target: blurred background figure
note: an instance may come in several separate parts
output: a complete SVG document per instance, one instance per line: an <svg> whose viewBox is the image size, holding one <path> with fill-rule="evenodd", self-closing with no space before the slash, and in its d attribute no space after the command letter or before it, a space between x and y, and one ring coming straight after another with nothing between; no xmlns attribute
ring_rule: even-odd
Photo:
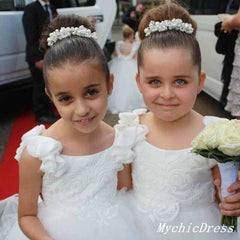
<svg viewBox="0 0 240 240"><path fill-rule="evenodd" d="M49 23L53 18L57 16L57 12L55 7L50 4L49 0L38 0L29 4L24 8L24 12L22 20L26 39L26 60L28 63L31 74L32 80L32 104L35 115L36 122L41 123L52 123L57 120L57 116L52 112L50 100L45 93L45 88L42 69L43 61L43 53L40 49L39 44L41 34L45 25Z"/></svg>
<svg viewBox="0 0 240 240"><path fill-rule="evenodd" d="M224 55L223 66L221 75L221 79L223 83L223 86L220 100L221 104L225 107L227 103L227 97L229 90L229 85L233 68L234 53L235 43L238 36L238 30L234 30L230 33L225 32L221 30L222 22L220 22L215 25L215 32L214 30L215 35L218 39L216 45L216 49L217 53L222 54ZM227 5L226 8L226 13L232 14L238 12L239 0L230 0Z"/></svg>
<svg viewBox="0 0 240 240"><path fill-rule="evenodd" d="M90 25L95 27L96 21L95 17L93 16L89 16L87 17L89 24L90 22Z"/></svg>
<svg viewBox="0 0 240 240"><path fill-rule="evenodd" d="M138 3L136 6L130 7L126 13L124 14L123 19L123 23L127 24L128 25L136 32L138 28L138 25L144 13L145 9L144 5L142 3Z"/></svg>
<svg viewBox="0 0 240 240"><path fill-rule="evenodd" d="M232 116L239 118L240 118L240 65L240 35L238 35L235 46L234 51L234 55L233 68L230 81L229 87L229 92L227 96L227 104L225 108L225 110L230 112ZM240 8L237 13L238 14L232 15L228 15L228 14L219 16L223 19L222 26L222 30L231 34L232 33L234 29L239 29L240 27Z"/></svg>
<svg viewBox="0 0 240 240"><path fill-rule="evenodd" d="M115 44L115 42L111 40L111 36L108 36L108 39L107 39L105 44L103 48L103 51L106 58L108 62L111 60L111 56L114 50ZM97 18L96 20L95 16L89 16L87 17L89 24L90 22L90 25L96 29L97 25Z"/></svg>
<svg viewBox="0 0 240 240"><path fill-rule="evenodd" d="M109 62L110 72L114 74L114 85L112 94L109 98L109 105L108 109L111 113L115 114L119 112L127 111L131 111L137 108L145 107L142 96L139 91L136 83L135 78L137 71L137 65L136 58L139 42L134 42L134 37L135 33L133 29L127 25L122 26L122 32L124 40L117 42L114 54L115 58Z"/></svg>

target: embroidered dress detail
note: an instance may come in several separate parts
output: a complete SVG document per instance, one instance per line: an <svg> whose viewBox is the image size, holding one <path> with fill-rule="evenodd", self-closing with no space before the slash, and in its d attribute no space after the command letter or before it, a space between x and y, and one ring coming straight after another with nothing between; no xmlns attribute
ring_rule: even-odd
<svg viewBox="0 0 240 240"><path fill-rule="evenodd" d="M136 143L134 147L135 158L132 164L132 178L133 182L132 205L136 210L138 218L140 223L139 228L144 228L147 233L147 239L192 240L201 240L210 239L217 240L234 239L235 235L231 235L212 232L204 233L184 232L173 232L166 235L157 231L160 223L164 226L160 230L168 226L177 226L184 225L186 229L189 225L194 226L201 226L202 223L213 226L218 226L221 218L221 213L215 201L215 189L211 170L216 164L215 160L204 158L193 153L191 147L177 150L168 150L159 148L146 141L146 137L148 130L147 126L140 123L139 119L139 115L145 114L147 110L138 109L130 113L120 113L119 128L126 129L130 128L136 135ZM203 117L203 123L207 125L213 122L223 120L216 117Z"/></svg>
<svg viewBox="0 0 240 240"><path fill-rule="evenodd" d="M128 200L125 190L117 191L117 172L123 169L123 164L127 164L132 162L134 155L131 147L134 145L135 137L119 128L115 128L115 137L113 145L109 148L95 154L80 156L70 156L62 154L62 143L50 137L40 136L46 130L43 125L34 128L30 131L23 135L21 144L17 151L16 158L19 162L24 149L32 156L41 161L40 169L43 173L41 194L44 200L39 199L38 212L38 217L46 230L53 239L63 240L67 239L72 240L88 239L89 240L110 240L114 239L119 240L127 239L136 240L142 239L141 234L136 228L136 220L134 215L129 211ZM17 210L16 195L8 199L0 205L0 240L27 240L28 238L24 236L19 227L17 221ZM1 228L5 229L4 232L4 237L1 236ZM15 211L9 211L9 206L13 206ZM9 221L5 221L1 224L2 219L9 219Z"/></svg>

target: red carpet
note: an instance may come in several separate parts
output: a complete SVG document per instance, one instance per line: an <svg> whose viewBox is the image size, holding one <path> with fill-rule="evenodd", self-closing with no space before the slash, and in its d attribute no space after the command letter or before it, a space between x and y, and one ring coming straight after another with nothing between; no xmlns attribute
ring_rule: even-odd
<svg viewBox="0 0 240 240"><path fill-rule="evenodd" d="M2 160L0 167L0 199L3 199L9 196L18 192L18 183L19 185L18 176L18 163L14 158L17 149L19 145L21 140L21 136L26 132L32 128L37 125L34 118L34 114L32 110L27 110L20 114L16 119L13 125L5 151L3 155ZM46 125L47 128L50 125Z"/></svg>

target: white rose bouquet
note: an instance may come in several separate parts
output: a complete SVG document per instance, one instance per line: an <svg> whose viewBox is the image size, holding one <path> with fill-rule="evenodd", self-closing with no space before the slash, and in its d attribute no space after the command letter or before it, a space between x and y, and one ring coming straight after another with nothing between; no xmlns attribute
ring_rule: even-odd
<svg viewBox="0 0 240 240"><path fill-rule="evenodd" d="M227 191L228 187L237 180L240 158L240 120L224 120L213 123L209 125L194 139L192 143L193 147L193 152L207 158L212 158L216 160L218 164L221 176L221 192L223 199L227 196L234 194ZM234 231L237 231L237 217L232 217L223 215L222 218L221 224L230 227L230 226L234 228Z"/></svg>

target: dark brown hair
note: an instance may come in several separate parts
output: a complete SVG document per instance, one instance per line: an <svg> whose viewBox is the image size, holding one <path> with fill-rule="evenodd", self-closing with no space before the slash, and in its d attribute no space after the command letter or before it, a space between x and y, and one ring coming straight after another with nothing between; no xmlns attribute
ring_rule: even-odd
<svg viewBox="0 0 240 240"><path fill-rule="evenodd" d="M75 36L71 36L58 41L54 45L50 47L47 44L47 39L50 33L62 27L78 27L82 25L92 31L96 31L89 23L87 19L76 15L59 15L49 24L42 35L41 42L41 47L45 52L43 66L43 70L45 82L45 85L50 95L49 86L48 88L47 70L50 70L54 68L60 67L64 64L70 62L76 64L87 61L92 61L99 64L102 70L105 74L107 83L109 81L110 75L107 62L103 52L99 45L94 39L85 37Z"/></svg>
<svg viewBox="0 0 240 240"><path fill-rule="evenodd" d="M138 68L143 65L143 57L144 51L155 48L161 49L172 48L181 48L188 49L191 53L193 61L193 64L199 67L199 74L201 71L201 57L200 48L195 36L196 35L197 25L195 21L191 17L187 10L177 4L173 3L167 3L158 6L149 10L143 17L140 23L138 28L139 36L142 41L139 48L138 53ZM162 32L157 32L151 33L149 37L145 37L144 29L149 26L150 21L159 21L170 20L175 19L182 19L183 22L192 24L194 31L191 35L184 32L173 30L169 30Z"/></svg>

